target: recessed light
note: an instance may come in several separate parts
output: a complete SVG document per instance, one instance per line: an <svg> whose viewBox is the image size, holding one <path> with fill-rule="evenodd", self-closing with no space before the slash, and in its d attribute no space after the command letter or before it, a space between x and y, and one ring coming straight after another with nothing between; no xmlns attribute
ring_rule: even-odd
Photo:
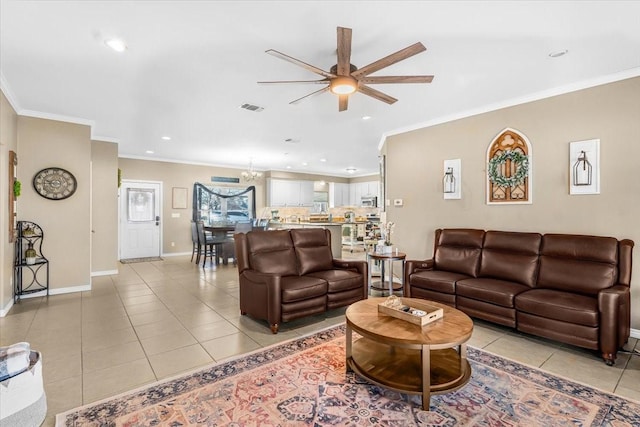
<svg viewBox="0 0 640 427"><path fill-rule="evenodd" d="M167 141L171 140L171 137L169 136L162 136L161 139Z"/></svg>
<svg viewBox="0 0 640 427"><path fill-rule="evenodd" d="M105 40L105 44L117 52L124 52L127 48L126 43L121 39L116 38L112 38L112 39Z"/></svg>
<svg viewBox="0 0 640 427"><path fill-rule="evenodd" d="M552 58L557 58L566 55L568 52L568 50L564 49L566 50L562 50L549 53L549 55L548 56Z"/></svg>
<svg viewBox="0 0 640 427"><path fill-rule="evenodd" d="M292 168L289 164L288 166L287 164L286 169L291 169Z"/></svg>
<svg viewBox="0 0 640 427"><path fill-rule="evenodd" d="M307 166L309 164L306 162L302 162L303 167L304 166Z"/></svg>
<svg viewBox="0 0 640 427"><path fill-rule="evenodd" d="M346 170L348 174L353 174L358 170L355 168L347 168Z"/></svg>
<svg viewBox="0 0 640 427"><path fill-rule="evenodd" d="M146 153L149 154L154 154L154 151L150 150L146 150Z"/></svg>
<svg viewBox="0 0 640 427"><path fill-rule="evenodd" d="M326 158L322 158L318 160L321 162L325 162L328 160Z"/></svg>
<svg viewBox="0 0 640 427"><path fill-rule="evenodd" d="M294 144L296 144L300 142L300 139L292 138L288 138L284 140L284 142Z"/></svg>
<svg viewBox="0 0 640 427"><path fill-rule="evenodd" d="M366 115L362 117L362 120L366 120L365 121L370 119L373 117Z"/></svg>

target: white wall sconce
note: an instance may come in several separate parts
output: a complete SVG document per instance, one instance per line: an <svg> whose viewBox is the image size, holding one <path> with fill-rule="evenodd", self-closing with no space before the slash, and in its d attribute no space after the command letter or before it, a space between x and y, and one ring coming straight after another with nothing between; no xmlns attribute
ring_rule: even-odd
<svg viewBox="0 0 640 427"><path fill-rule="evenodd" d="M444 175L442 181L442 190L444 199L461 199L461 159L453 159L451 160L445 160L443 169Z"/></svg>
<svg viewBox="0 0 640 427"><path fill-rule="evenodd" d="M599 172L600 154L600 139L579 141L570 143L569 163L570 195L600 194L600 176Z"/></svg>

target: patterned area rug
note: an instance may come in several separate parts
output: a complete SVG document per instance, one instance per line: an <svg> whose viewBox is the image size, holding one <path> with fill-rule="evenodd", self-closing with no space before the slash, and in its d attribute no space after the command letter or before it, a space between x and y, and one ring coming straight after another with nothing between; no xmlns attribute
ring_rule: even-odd
<svg viewBox="0 0 640 427"><path fill-rule="evenodd" d="M161 261L164 259L160 257L145 257L143 258L139 258L121 259L120 262L124 264L138 263L142 262Z"/></svg>
<svg viewBox="0 0 640 427"><path fill-rule="evenodd" d="M640 426L640 404L617 397L472 348L467 349L473 372L468 384L456 392L432 397L430 411L420 409L420 396L405 395L372 385L352 373L345 373L344 324L304 338L297 339L188 374L58 415L56 421L57 426L299 426L602 426Z"/></svg>

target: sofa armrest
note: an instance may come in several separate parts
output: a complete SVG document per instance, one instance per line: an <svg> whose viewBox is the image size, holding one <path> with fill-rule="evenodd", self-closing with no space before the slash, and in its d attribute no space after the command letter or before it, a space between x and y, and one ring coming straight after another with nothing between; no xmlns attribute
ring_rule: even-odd
<svg viewBox="0 0 640 427"><path fill-rule="evenodd" d="M601 351L606 361L615 360L615 356L619 348L621 348L628 339L630 332L630 291L629 286L618 284L609 288L601 290L598 295L598 307L600 315L600 326L599 336Z"/></svg>
<svg viewBox="0 0 640 427"><path fill-rule="evenodd" d="M240 276L241 292L243 287L250 292L244 293L240 292L240 307L242 312L247 312L251 313L252 310L246 308L261 302L254 300L261 295L266 295L266 301L262 302L266 305L266 316L270 325L277 325L280 321L282 311L281 302L281 275L274 274L262 273L252 270L244 270Z"/></svg>
<svg viewBox="0 0 640 427"><path fill-rule="evenodd" d="M365 261L354 260L338 259L333 259L333 264L335 268L342 269L348 269L355 270L359 273L363 275L363 277L367 277L367 262Z"/></svg>
<svg viewBox="0 0 640 427"><path fill-rule="evenodd" d="M405 263L405 271L408 276L420 270L432 270L434 265L434 259L429 259L427 260L407 260Z"/></svg>
<svg viewBox="0 0 640 427"><path fill-rule="evenodd" d="M404 283L403 296L407 297L411 297L410 278L411 274L423 270L432 270L434 265L433 259L426 260L407 260L405 263L403 283Z"/></svg>

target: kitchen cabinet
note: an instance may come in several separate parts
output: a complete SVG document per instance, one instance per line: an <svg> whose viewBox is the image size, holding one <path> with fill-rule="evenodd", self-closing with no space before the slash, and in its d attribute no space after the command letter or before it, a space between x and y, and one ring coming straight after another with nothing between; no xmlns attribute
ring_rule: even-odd
<svg viewBox="0 0 640 427"><path fill-rule="evenodd" d="M354 206L360 206L362 197L370 197L372 196L379 197L379 181L370 181L366 182L350 183L350 204Z"/></svg>
<svg viewBox="0 0 640 427"><path fill-rule="evenodd" d="M270 178L267 185L268 195L268 204L272 207L313 207L313 202L314 190L313 181L289 180L272 179Z"/></svg>
<svg viewBox="0 0 640 427"><path fill-rule="evenodd" d="M330 183L330 208L345 206L350 205L350 184L346 183Z"/></svg>

